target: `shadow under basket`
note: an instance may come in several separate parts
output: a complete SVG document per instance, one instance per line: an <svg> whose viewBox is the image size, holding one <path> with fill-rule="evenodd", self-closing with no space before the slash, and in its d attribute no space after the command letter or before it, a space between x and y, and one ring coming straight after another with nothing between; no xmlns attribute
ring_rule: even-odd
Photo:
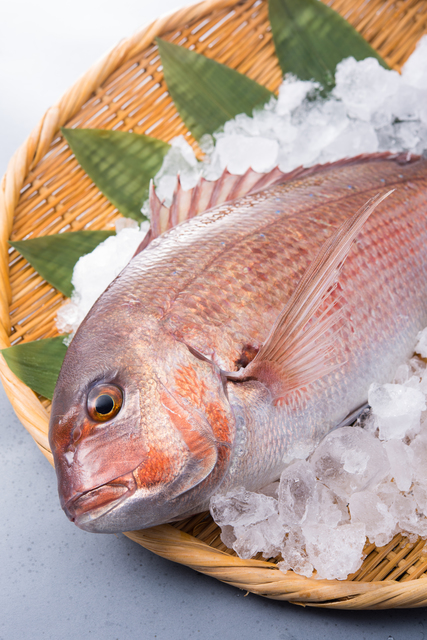
<svg viewBox="0 0 427 640"><path fill-rule="evenodd" d="M60 131L60 126L111 129L147 134L166 141L182 133L200 156L200 150L179 116L165 85L155 38L159 36L206 55L239 71L276 92L283 78L274 49L266 0L208 0L159 19L120 44L97 63L47 112L27 140L11 159L0 188L0 348L57 335L55 318L64 297L43 280L17 252L9 248L8 241L53 234L65 230L76 231L89 226L93 229L111 229L120 215L79 167ZM386 547L378 548L367 541L363 566L345 581L308 578L279 570L274 561L240 559L222 544L218 528L206 512L182 522L124 534L157 554L255 594L312 606L346 609L372 609L427 606L427 552L424 539L411 543L399 534ZM350 22L393 68L399 70L413 51L417 42L427 30L427 2L422 0L332 0L328 4ZM50 402L38 397L15 376L0 356L0 374L7 394L20 420L33 437L43 454L52 462L47 436Z"/></svg>

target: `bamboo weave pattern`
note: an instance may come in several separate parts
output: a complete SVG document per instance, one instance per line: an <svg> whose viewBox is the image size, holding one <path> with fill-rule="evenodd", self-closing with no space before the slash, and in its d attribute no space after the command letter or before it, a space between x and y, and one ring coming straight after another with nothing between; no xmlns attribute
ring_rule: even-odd
<svg viewBox="0 0 427 640"><path fill-rule="evenodd" d="M208 0L161 18L121 43L96 64L50 109L11 160L0 187L0 347L57 335L54 319L64 297L47 284L17 252L9 248L8 241L86 228L111 228L119 214L91 182L78 165L58 130L62 126L113 129L147 134L167 141L180 134L184 134L198 155L200 150L182 122L167 91L154 38L159 36L222 62L277 92L281 80L281 72L274 52L266 1ZM126 535L159 554L247 590L272 598L334 608L377 608L426 606L427 602L427 552L422 541L410 543L399 535L384 548L378 549L368 543L365 549L367 556L360 570L344 582L309 579L279 571L274 563L261 560L245 561L235 557L220 541L218 528L205 513L173 527L168 525ZM427 0L331 0L328 4L348 20L395 69L399 70L427 29ZM47 439L47 431L50 403L40 399L14 376L0 356L0 373L3 384L18 416L46 457L52 462Z"/></svg>

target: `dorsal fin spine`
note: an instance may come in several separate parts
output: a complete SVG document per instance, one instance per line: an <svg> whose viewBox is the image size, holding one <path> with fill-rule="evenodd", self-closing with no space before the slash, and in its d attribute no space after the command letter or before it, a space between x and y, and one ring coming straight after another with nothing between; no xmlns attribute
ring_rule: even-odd
<svg viewBox="0 0 427 640"><path fill-rule="evenodd" d="M334 167L350 166L354 164L379 161L387 159L395 161L400 164L406 164L418 159L419 157L407 153L403 154L392 154L388 151L374 154L364 154L351 158L347 158L331 163L305 168L301 166L285 174L277 167L264 174L258 174L250 168L242 175L233 175L226 169L217 181L210 181L202 177L194 188L186 192L183 191L179 176L170 208L166 207L159 199L151 180L149 194L149 203L151 215L151 234L150 241L156 238L168 229L185 220L189 219L225 202L259 191L271 186L307 177ZM224 188L227 182L230 182L228 190ZM185 198L182 197L184 193L189 195Z"/></svg>

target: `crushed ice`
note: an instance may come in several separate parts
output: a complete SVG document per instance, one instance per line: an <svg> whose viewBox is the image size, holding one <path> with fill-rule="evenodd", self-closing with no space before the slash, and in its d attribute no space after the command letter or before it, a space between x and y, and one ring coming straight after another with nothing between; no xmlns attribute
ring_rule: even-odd
<svg viewBox="0 0 427 640"><path fill-rule="evenodd" d="M427 374L423 361L415 359L400 367L393 384L372 384L369 390L370 413L355 427L344 427L331 432L314 451L290 451L281 479L256 494L240 488L228 494L213 496L211 503L212 514L222 529L222 541L245 559L260 552L266 557L282 556L279 566L284 571L291 569L305 576L344 579L361 565L366 536L378 546L386 545L398 531L408 535L427 537L427 428L426 408ZM206 155L202 162L197 161L191 148L182 136L174 140L155 181L158 196L169 205L179 172L184 189L193 188L201 176L214 181L227 168L233 173L242 174L250 167L259 172L267 172L275 166L286 172L300 166L334 161L359 154L381 151L425 153L427 146L427 35L420 42L400 74L384 70L374 58L357 62L351 57L337 66L335 87L328 99L316 98L319 88L314 82L300 81L293 77L286 77L277 96L250 117L243 114L226 123L220 132L202 139L201 146ZM148 229L148 222L139 227L131 221L120 221L116 237L111 237L77 263L73 276L74 294L57 316L59 331L74 332L97 298L129 261ZM419 334L416 352L427 358L427 333L427 328Z"/></svg>
<svg viewBox="0 0 427 640"><path fill-rule="evenodd" d="M201 163L197 160L191 147L182 136L175 138L154 181L159 198L170 204L178 173L184 190L194 187L202 176L215 181L227 167L231 173L242 174L250 167L261 174L277 166L285 173L299 166L330 162L364 153L382 151L423 153L427 148L427 36L425 36L403 68L402 74L382 68L376 59L366 59L358 62L349 57L337 66L335 87L328 99L315 98L320 87L314 82L301 81L292 76L286 77L280 88L278 98L274 98L262 109L255 110L253 117L242 114L226 123L223 128L212 136L204 135L200 144L206 156ZM143 223L141 230L126 228L77 262L73 277L74 292L71 302L63 307L58 314L57 325L60 332L74 333L94 302L127 263L145 234L147 223ZM427 355L427 333L423 340L424 350ZM147 202L141 210L149 215Z"/></svg>
<svg viewBox="0 0 427 640"><path fill-rule="evenodd" d="M74 289L71 300L63 305L57 315L56 324L60 333L74 333L97 299L127 264L144 238L149 228L149 224L146 220L139 226L135 221L128 219L120 219L116 224L117 235L111 236L95 248L92 252L81 257L75 266L72 278Z"/></svg>
<svg viewBox="0 0 427 640"><path fill-rule="evenodd" d="M427 35L419 43L414 53L404 66L401 75L394 71L386 71L373 57L359 62L349 57L337 66L335 87L328 99L315 99L319 88L315 82L301 81L292 76L286 77L280 88L278 99L274 98L262 109L255 110L252 117L242 114L227 122L219 133L202 138L202 147L206 154L204 162L197 162L191 148L182 136L175 140L155 181L160 196L169 204L176 184L176 176L179 172L185 189L194 187L201 176L211 180L218 179L226 167L233 174L242 174L250 167L259 172L266 172L277 166L286 173L301 165L308 166L318 163L330 162L360 154L384 151L422 153L427 149Z"/></svg>
<svg viewBox="0 0 427 640"><path fill-rule="evenodd" d="M344 579L361 566L366 538L377 546L384 546L399 532L412 538L427 537L427 419L426 411L427 373L425 362L415 357L407 364L401 365L392 384L372 384L368 393L371 408L358 421L356 426L339 428L328 434L306 460L296 459L285 468L279 481L256 494L239 488L224 495L218 494L211 499L211 514L223 530L222 541L246 559L261 552L265 558L281 556L278 566L284 571L290 569L309 578L315 570L317 578ZM246 517L237 519L233 514L237 511Z"/></svg>
<svg viewBox="0 0 427 640"><path fill-rule="evenodd" d="M394 384L372 384L367 395L371 410L359 427L343 427L331 432L304 461L299 455L287 466L275 488L255 494L241 489L211 499L211 513L223 530L222 541L245 559L260 552L266 557L282 556L278 566L284 571L291 569L302 575L331 579L344 579L360 567L366 538L378 546L385 546L398 531L411 537L427 537L427 420L424 413L426 408L427 374L422 360L414 359L397 370ZM218 177L226 157L231 159L234 172L243 173L249 167L246 146L238 158L239 135L250 136L254 144L252 152L264 172L278 164L281 170L289 171L301 164L307 166L320 162L334 161L346 156L379 151L424 153L427 148L427 37L424 37L400 75L393 71L385 71L373 58L359 62L349 58L337 66L336 86L330 98L324 101L310 99L316 88L314 84L289 78L282 85L278 99L250 118L242 114L224 126L224 131L215 135L216 147L202 173L211 179ZM241 510L252 513L253 519L237 525L225 516L237 499ZM427 328L419 334L415 351L427 358ZM275 505L275 512L264 519L257 501L264 492L270 509ZM278 142L278 147L265 145L266 140Z"/></svg>

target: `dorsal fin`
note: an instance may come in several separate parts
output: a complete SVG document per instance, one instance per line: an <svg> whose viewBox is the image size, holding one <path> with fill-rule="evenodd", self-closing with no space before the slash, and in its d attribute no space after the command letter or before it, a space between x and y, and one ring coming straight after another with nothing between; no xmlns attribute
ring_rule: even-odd
<svg viewBox="0 0 427 640"><path fill-rule="evenodd" d="M178 224L223 203L284 181L287 175L276 168L266 174L261 174L250 169L243 175L233 175L226 169L217 180L211 182L202 177L194 188L185 191L182 187L179 175L169 209L160 201L153 188L150 192L150 205L151 223L153 231L153 239L165 231L172 228Z"/></svg>
<svg viewBox="0 0 427 640"><path fill-rule="evenodd" d="M351 158L346 158L332 163L318 164L308 168L298 167L290 172L284 173L277 167L265 174L256 172L249 168L244 175L231 175L226 168L222 175L216 181L209 181L202 177L194 188L185 191L182 187L179 175L170 207L166 206L159 198L151 180L149 194L149 203L151 223L151 228L134 255L138 254L153 240L178 224L223 203L260 191L269 187L293 180L304 178L331 168L386 159L393 160L400 164L404 164L415 161L420 157L409 154L392 154L387 152L372 154L364 154Z"/></svg>
<svg viewBox="0 0 427 640"><path fill-rule="evenodd" d="M153 239L162 234L167 228L169 217L169 210L159 199L155 190L153 180L150 181L149 196L149 201L150 215L152 238Z"/></svg>
<svg viewBox="0 0 427 640"><path fill-rule="evenodd" d="M231 175L226 168L221 177L214 181L209 181L202 177L194 188L185 191L182 187L179 175L177 177L177 182L170 207L166 207L159 198L151 181L149 191L149 201L151 228L139 246L134 256L147 247L150 242L166 231L182 222L198 215L214 207L224 203L285 181L289 174L285 174L277 168L263 175L250 169L243 175Z"/></svg>
<svg viewBox="0 0 427 640"><path fill-rule="evenodd" d="M334 336L343 318L342 310L331 295L336 289L339 275L354 240L373 211L392 191L372 199L361 209L342 224L325 243L309 267L283 310L279 315L268 336L253 360L243 369L225 374L231 381L241 381L248 378L254 378L264 383L270 389L275 403L289 393L307 385L329 373L341 364L334 364L331 356L334 351Z"/></svg>

